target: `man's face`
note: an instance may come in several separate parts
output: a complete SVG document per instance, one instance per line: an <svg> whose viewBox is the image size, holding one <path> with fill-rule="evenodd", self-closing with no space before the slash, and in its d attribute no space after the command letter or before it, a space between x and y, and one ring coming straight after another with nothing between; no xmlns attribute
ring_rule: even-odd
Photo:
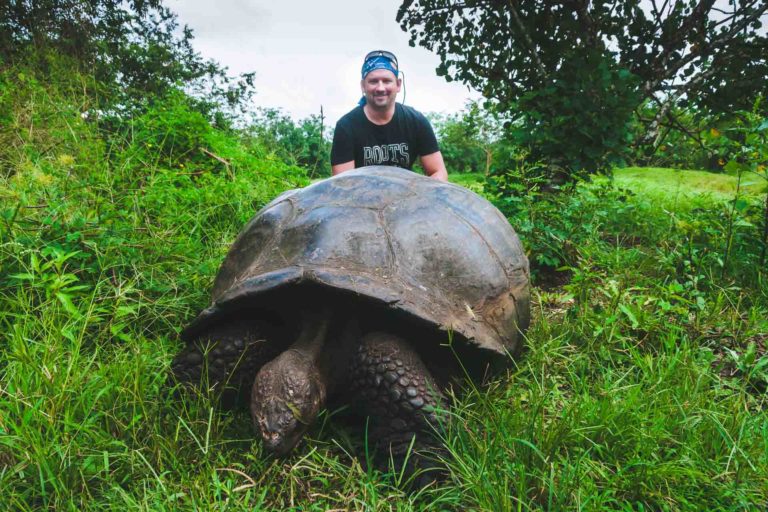
<svg viewBox="0 0 768 512"><path fill-rule="evenodd" d="M361 88L364 95L369 106L378 110L385 110L394 105L397 93L399 93L401 88L401 80L396 78L391 71L383 69L377 69L369 73L361 82Z"/></svg>

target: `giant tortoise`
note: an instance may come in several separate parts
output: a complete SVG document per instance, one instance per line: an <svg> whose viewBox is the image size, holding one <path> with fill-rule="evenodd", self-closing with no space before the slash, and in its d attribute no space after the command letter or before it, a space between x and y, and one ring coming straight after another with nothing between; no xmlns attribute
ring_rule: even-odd
<svg viewBox="0 0 768 512"><path fill-rule="evenodd" d="M437 446L434 434L447 385L468 375L478 379L519 352L523 333L529 323L529 265L517 236L501 213L486 200L464 188L393 167L375 166L347 172L301 189L286 192L264 207L242 230L227 255L213 285L212 302L181 334L187 344L174 360L171 368L179 381L194 384L201 382L249 401L252 417L267 449L278 455L289 453L327 403L349 403L360 415L369 417L368 437L390 456L404 457L415 437L416 454L420 448Z"/></svg>

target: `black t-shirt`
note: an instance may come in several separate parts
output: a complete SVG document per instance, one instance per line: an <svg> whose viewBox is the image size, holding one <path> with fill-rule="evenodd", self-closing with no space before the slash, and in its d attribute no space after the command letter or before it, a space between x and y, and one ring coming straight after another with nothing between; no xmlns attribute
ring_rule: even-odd
<svg viewBox="0 0 768 512"><path fill-rule="evenodd" d="M362 106L358 106L340 119L336 124L331 155L331 164L336 165L354 160L356 168L372 165L387 165L411 169L417 156L427 155L440 151L432 128L426 117L411 107L396 103L394 116L390 122L385 125L377 125L368 120Z"/></svg>

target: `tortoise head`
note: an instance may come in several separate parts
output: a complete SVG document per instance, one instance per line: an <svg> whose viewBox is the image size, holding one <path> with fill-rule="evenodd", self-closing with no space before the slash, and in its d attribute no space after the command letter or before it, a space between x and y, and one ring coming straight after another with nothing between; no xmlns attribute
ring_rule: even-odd
<svg viewBox="0 0 768 512"><path fill-rule="evenodd" d="M321 375L312 359L298 350L289 349L263 367L258 373L254 381L251 398L251 415L255 426L260 432L266 448L278 456L284 455L291 451L314 421L325 403L326 387Z"/></svg>

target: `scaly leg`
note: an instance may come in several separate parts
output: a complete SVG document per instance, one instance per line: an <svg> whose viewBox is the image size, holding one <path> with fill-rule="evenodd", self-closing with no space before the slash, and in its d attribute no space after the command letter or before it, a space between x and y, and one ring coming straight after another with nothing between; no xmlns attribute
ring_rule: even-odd
<svg viewBox="0 0 768 512"><path fill-rule="evenodd" d="M356 395L356 403L361 412L370 417L369 437L378 449L378 456L392 457L398 471L408 457L405 471L409 476L424 470L414 483L418 486L423 486L436 479L441 468L427 452L441 452L441 446L434 432L439 426L439 411L445 409L445 400L436 382L418 355L409 344L399 337L387 333L375 332L367 335L361 340L352 363L351 374L351 388ZM409 454L408 450L413 443L413 452ZM385 461L379 460L379 466Z"/></svg>
<svg viewBox="0 0 768 512"><path fill-rule="evenodd" d="M188 344L175 356L171 366L172 372L176 379L183 384L211 390L218 394L223 405L230 406L242 401L248 402L251 386L254 376L262 366L279 354L282 348L276 342L267 342L263 327L251 321L236 320L229 323L214 326L196 340Z"/></svg>

